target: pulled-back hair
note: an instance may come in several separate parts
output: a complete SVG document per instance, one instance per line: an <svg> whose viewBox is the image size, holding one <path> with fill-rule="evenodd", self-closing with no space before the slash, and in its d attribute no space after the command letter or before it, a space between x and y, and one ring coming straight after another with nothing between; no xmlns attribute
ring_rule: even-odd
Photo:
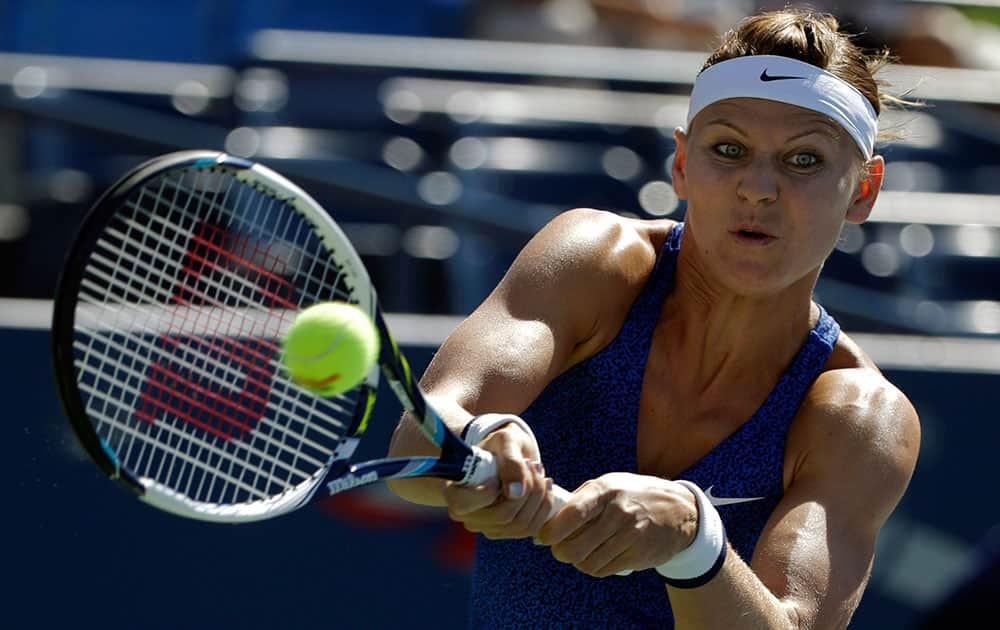
<svg viewBox="0 0 1000 630"><path fill-rule="evenodd" d="M875 74L892 60L887 49L870 54L852 42L852 36L841 31L837 19L831 15L798 8L789 8L783 10L761 13L745 18L723 35L722 41L705 63L702 70L720 62L739 57L754 55L773 55L789 57L824 69L858 89L879 114L885 104L911 104L882 92Z"/></svg>

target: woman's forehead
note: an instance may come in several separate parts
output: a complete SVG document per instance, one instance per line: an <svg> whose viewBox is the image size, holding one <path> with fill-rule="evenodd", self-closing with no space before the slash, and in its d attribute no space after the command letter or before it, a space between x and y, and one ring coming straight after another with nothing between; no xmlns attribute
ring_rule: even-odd
<svg viewBox="0 0 1000 630"><path fill-rule="evenodd" d="M692 123L692 127L716 123L740 127L766 127L779 129L794 133L812 128L836 138L841 138L846 133L841 126L824 114L800 106L758 98L740 97L722 100L707 106L698 113Z"/></svg>

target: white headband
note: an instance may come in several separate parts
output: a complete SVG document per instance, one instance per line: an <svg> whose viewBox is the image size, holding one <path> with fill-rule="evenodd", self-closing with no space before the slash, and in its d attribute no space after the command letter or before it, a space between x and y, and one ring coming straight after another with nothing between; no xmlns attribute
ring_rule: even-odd
<svg viewBox="0 0 1000 630"><path fill-rule="evenodd" d="M759 55L733 58L713 65L701 72L694 83L687 118L688 128L696 115L707 106L724 99L743 97L764 99L791 104L818 112L831 118L851 135L867 159L872 158L878 125L877 114L869 101L857 89L838 77L813 65L783 56Z"/></svg>

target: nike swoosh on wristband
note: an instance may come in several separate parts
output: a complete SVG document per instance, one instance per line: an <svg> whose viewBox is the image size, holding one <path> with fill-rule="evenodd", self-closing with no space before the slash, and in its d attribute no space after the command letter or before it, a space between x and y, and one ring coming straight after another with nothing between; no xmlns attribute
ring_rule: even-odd
<svg viewBox="0 0 1000 630"><path fill-rule="evenodd" d="M714 506L721 506L755 501L764 499L765 497L734 498L716 497L712 495L712 488L715 486L709 486L705 493L710 502Z"/></svg>
<svg viewBox="0 0 1000 630"><path fill-rule="evenodd" d="M783 80L798 79L804 79L805 77L796 76L776 75L767 75L767 69L764 69L760 75L760 80L764 82L773 81Z"/></svg>

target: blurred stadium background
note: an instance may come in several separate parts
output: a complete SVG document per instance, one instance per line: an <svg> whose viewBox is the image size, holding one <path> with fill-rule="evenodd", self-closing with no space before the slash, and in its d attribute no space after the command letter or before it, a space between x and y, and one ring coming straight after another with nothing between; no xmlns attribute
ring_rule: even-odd
<svg viewBox="0 0 1000 630"><path fill-rule="evenodd" d="M221 149L267 163L305 187L336 215L361 252L415 367L421 370L442 337L485 296L532 233L557 213L575 206L599 207L638 217L684 216L668 180L673 128L682 123L692 79L720 31L754 10L783 4L745 0L246 0L240 1L8 0L0 3L0 339L4 350L2 459L7 472L8 585L5 614L9 627L117 626L146 628L463 627L472 539L439 512L403 505L378 488L358 491L278 521L237 528L186 522L146 508L103 479L78 450L59 409L49 369L47 332L50 302L64 254L90 202L125 169L156 154L187 148ZM892 92L923 100L927 107L884 115L885 124L906 134L881 150L889 161L886 188L869 223L847 228L817 290L818 297L913 399L924 421L923 451L911 489L881 536L872 580L852 628L925 628L931 614L997 545L1000 516L994 461L1000 433L1000 1L949 2L871 0L812 3L835 14L869 46L890 45L901 60L884 74ZM376 411L387 434L396 418L389 396ZM293 613L276 604L291 597L302 602ZM352 538L349 546L323 544L336 535ZM248 541L268 553L244 554ZM441 600L450 601L455 612L441 615Z"/></svg>

